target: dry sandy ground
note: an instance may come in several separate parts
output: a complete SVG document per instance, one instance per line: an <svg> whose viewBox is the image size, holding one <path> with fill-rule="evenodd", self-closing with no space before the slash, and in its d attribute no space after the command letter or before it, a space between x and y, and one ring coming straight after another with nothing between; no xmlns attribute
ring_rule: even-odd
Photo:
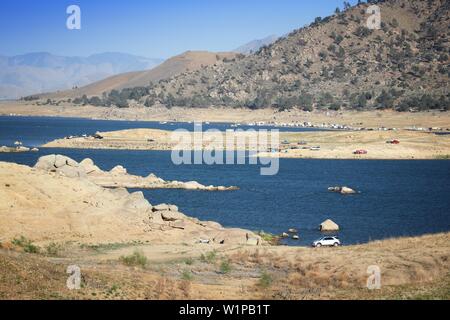
<svg viewBox="0 0 450 320"><path fill-rule="evenodd" d="M323 111L306 112L295 109L284 112L278 112L268 109L259 110L220 108L174 108L170 109L162 108L130 108L124 109L87 106L75 106L68 104L57 106L40 106L27 102L15 101L13 102L0 102L0 115L45 116L68 117L76 117L96 119L119 120L164 121L175 121L188 122L192 121L207 122L222 122L243 123L263 121L273 123L310 122L317 125L324 123L347 125L355 127L371 127L375 128L382 127L401 128L414 126L426 128L433 127L450 128L450 112L401 113L392 111L379 111L363 112L347 111L343 112Z"/></svg>
<svg viewBox="0 0 450 320"><path fill-rule="evenodd" d="M293 158L339 159L450 159L450 135L437 135L433 133L403 130L396 131L339 131L317 132L280 132L278 143L288 140L289 144L281 145L281 152L266 152L268 146L257 145L261 156ZM100 133L103 139L85 138L61 139L45 144L44 147L63 148L110 149L155 150L165 150L180 149L177 145L179 141L194 141L192 133L181 134L185 138L177 138L173 140L173 132L153 129L133 129ZM203 133L204 143L197 145L209 150L214 146L213 141L226 141L225 135L220 135L218 139L214 140L215 134ZM237 132L232 137L234 142L244 138L246 134ZM354 155L354 151L360 149L368 150L366 155ZM200 149L192 143L183 149ZM399 140L401 144L393 144L385 143L395 139ZM233 142L231 150L238 149L244 149ZM308 148L320 145L320 150L313 151ZM217 146L219 150L225 145L219 142ZM299 142L306 143L299 146ZM304 147L309 149L300 149Z"/></svg>
<svg viewBox="0 0 450 320"><path fill-rule="evenodd" d="M76 247L72 244L62 244L56 252L32 254L23 253L23 248L3 243L4 249L0 249L0 298L7 299L228 299L444 299L450 299L449 234L439 234L428 236L380 241L363 245L322 249L283 247L237 247L224 250L219 248L215 251L206 247L202 250L196 250L188 246L177 245L140 245L132 244L121 246L114 244L107 246ZM74 264L80 267L82 276L82 289L70 291L66 287L67 276L66 267ZM366 286L368 277L367 268L372 265L379 266L381 273L381 290L368 290ZM136 252L136 247L147 260L142 264L125 265L122 258Z"/></svg>

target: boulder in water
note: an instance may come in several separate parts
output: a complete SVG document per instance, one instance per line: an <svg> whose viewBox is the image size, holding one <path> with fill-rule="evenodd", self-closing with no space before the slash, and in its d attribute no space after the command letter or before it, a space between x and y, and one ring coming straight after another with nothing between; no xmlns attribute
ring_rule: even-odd
<svg viewBox="0 0 450 320"><path fill-rule="evenodd" d="M319 229L321 231L337 231L339 230L339 226L336 223L329 219L326 220L320 224Z"/></svg>
<svg viewBox="0 0 450 320"><path fill-rule="evenodd" d="M356 191L348 187L343 186L340 191L341 194L355 194L356 192Z"/></svg>

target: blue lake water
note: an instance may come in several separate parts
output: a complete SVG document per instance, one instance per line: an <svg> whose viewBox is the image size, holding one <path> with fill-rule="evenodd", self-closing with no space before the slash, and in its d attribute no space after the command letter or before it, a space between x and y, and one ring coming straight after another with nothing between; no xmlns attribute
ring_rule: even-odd
<svg viewBox="0 0 450 320"><path fill-rule="evenodd" d="M102 168L108 170L118 164L125 166L131 174L144 175L153 173L167 180L196 180L203 184L240 186L240 190L227 192L206 192L179 190L144 190L144 194L152 204L165 203L177 204L184 213L201 219L218 221L227 227L239 227L254 230L262 230L279 234L290 228L299 229L300 241L288 240L287 244L308 245L321 235L317 226L324 220L330 218L342 226L339 235L344 244L364 243L371 240L402 236L409 236L450 231L450 161L441 160L427 161L336 160L280 159L280 172L274 176L260 176L260 166L250 165L177 165L172 164L169 151L80 150L74 149L52 149L42 148L38 153L0 153L0 160L33 165L41 155L57 153L66 155L78 161L89 156ZM20 140L32 139L35 132L37 142L60 133L64 135L78 134L70 130L77 129L81 133L124 128L128 125L120 122L116 128L114 123L105 123L102 128L96 127L86 120L42 119L46 124L37 128L28 122L19 120L14 125L0 118L0 142L11 136ZM328 186L347 185L362 192L356 195L344 196L326 191Z"/></svg>
<svg viewBox="0 0 450 320"><path fill-rule="evenodd" d="M142 121L125 121L103 120L94 120L71 118L36 117L0 116L0 145L12 146L16 140L20 140L25 146L38 146L50 141L72 135L77 136L85 134L89 135L94 134L98 131L102 132L138 128L149 128L165 130L173 130L178 128L182 128L190 131L194 130L194 123L189 123L169 122L165 123ZM202 123L202 130L215 129L223 131L227 129L237 129L232 127L227 123ZM292 128L282 127L277 129L280 131L318 131L322 129L308 128L294 127ZM274 129L274 127L268 126L257 126L240 125L239 129Z"/></svg>

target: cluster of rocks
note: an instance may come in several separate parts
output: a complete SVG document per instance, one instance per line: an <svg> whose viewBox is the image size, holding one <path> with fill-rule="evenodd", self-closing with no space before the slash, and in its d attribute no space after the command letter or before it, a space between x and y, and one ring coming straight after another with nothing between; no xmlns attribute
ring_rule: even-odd
<svg viewBox="0 0 450 320"><path fill-rule="evenodd" d="M125 208L134 212L143 213L149 218L144 221L146 226L144 231L148 232L159 231L167 232L174 231L185 231L182 233L170 233L172 240L181 239L186 239L186 236L193 236L195 243L210 244L230 244L253 245L259 245L263 244L261 237L251 232L241 229L233 229L225 228L217 222L207 221L200 221L199 219L187 216L181 212L176 205L166 204L151 205L145 198L142 192L140 191L129 194L125 188L111 189L121 198L125 197L127 200L125 204Z"/></svg>
<svg viewBox="0 0 450 320"><path fill-rule="evenodd" d="M81 179L102 187L113 187L104 190L112 193L117 200L122 204L119 210L123 215L137 217L143 222L144 232L163 232L161 240L169 238L173 241L188 239L193 239L196 243L215 244L221 244L258 245L262 244L261 237L249 231L241 229L228 229L215 222L206 222L187 216L180 211L176 205L164 204L153 205L146 199L141 191L131 193L125 188L141 188L145 187L158 188L173 188L178 187L193 190L211 190L196 182L187 183L177 182L167 182L153 175L144 178L128 174L126 169L119 165L107 172L102 170L90 159L85 159L79 163L71 158L60 155L48 155L40 158L33 168L55 173L65 177ZM222 190L218 186L216 190Z"/></svg>
<svg viewBox="0 0 450 320"><path fill-rule="evenodd" d="M327 219L319 225L319 230L323 232L328 232L339 231L339 225L337 224L333 221L329 219ZM293 228L292 228L287 231L288 232L284 232L281 234L281 238L291 238L294 240L299 240L298 230Z"/></svg>
<svg viewBox="0 0 450 320"><path fill-rule="evenodd" d="M11 152L37 152L40 150L37 148L31 148L20 145L18 145L14 147L1 146L0 148L0 152L5 152L5 153L9 152L13 153Z"/></svg>
<svg viewBox="0 0 450 320"><path fill-rule="evenodd" d="M282 238L287 238L291 237L294 240L299 240L298 230L293 228L291 228L287 231L289 232L283 232L281 235Z"/></svg>
<svg viewBox="0 0 450 320"><path fill-rule="evenodd" d="M337 186L333 187L329 187L328 190L329 191L338 193L343 194L356 194L357 192L351 188L345 186L339 187L341 186Z"/></svg>
<svg viewBox="0 0 450 320"><path fill-rule="evenodd" d="M241 229L231 229L222 227L219 223L201 221L197 218L189 217L182 213L176 205L164 204L152 205L144 196L142 191L129 193L126 187L116 185L113 181L119 181L121 185L133 186L137 185L133 179L142 178L129 175L131 180L108 180L104 177L115 177L128 176L126 169L120 166L115 167L110 172L105 172L98 168L91 159L85 159L79 163L68 157L60 155L48 155L40 158L34 167L35 170L42 170L46 172L53 172L62 176L82 180L97 186L99 181L105 184L111 184L115 188L105 188L104 192L112 193L119 206L112 209L117 211L127 220L139 220L145 233L154 232L162 232L159 240L177 242L191 239L194 243L219 244L262 245L261 237L249 231ZM100 201L92 199L92 203L88 200L87 204L97 207L106 205ZM167 182L153 175L152 179L163 184ZM103 176L104 180L93 179L96 175Z"/></svg>
<svg viewBox="0 0 450 320"><path fill-rule="evenodd" d="M149 189L179 189L209 191L227 191L239 189L237 187L213 186L212 185L206 186L194 181L183 182L177 181L166 181L152 174L144 177L129 174L125 168L119 165L113 168L109 171L104 171L97 166L91 159L87 158L78 163L74 160L66 156L54 154L40 157L34 168L58 173L65 176L75 178L86 178L98 185L104 187L117 188L122 187L126 188Z"/></svg>

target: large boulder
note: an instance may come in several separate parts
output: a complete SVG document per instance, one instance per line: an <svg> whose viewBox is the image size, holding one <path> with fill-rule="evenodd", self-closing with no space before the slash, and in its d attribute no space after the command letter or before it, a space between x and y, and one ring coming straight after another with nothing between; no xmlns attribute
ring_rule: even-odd
<svg viewBox="0 0 450 320"><path fill-rule="evenodd" d="M62 155L56 155L55 158L54 166L57 168L60 168L67 165L67 166L74 167L79 167L79 165L77 162L70 158Z"/></svg>
<svg viewBox="0 0 450 320"><path fill-rule="evenodd" d="M348 187L344 186L340 187L338 186L334 187L329 187L328 189L329 191L338 193L346 195L347 194L355 194L356 192L356 191Z"/></svg>
<svg viewBox="0 0 450 320"><path fill-rule="evenodd" d="M49 170L54 170L56 169L55 164L56 155L52 154L52 155L43 156L39 158L37 162L34 166L34 168L44 170L51 171Z"/></svg>
<svg viewBox="0 0 450 320"><path fill-rule="evenodd" d="M127 173L127 171L123 166L119 165L117 166L116 166L112 169L110 171L111 174L116 175L126 175Z"/></svg>
<svg viewBox="0 0 450 320"><path fill-rule="evenodd" d="M73 167L68 165L67 165L56 168L56 173L71 178L82 178L86 177L84 170L77 167Z"/></svg>
<svg viewBox="0 0 450 320"><path fill-rule="evenodd" d="M102 171L99 167L94 164L93 160L87 158L83 160L78 164L84 168L87 174L97 173L101 173Z"/></svg>
<svg viewBox="0 0 450 320"><path fill-rule="evenodd" d="M320 224L319 229L321 231L337 231L339 230L339 226L336 223L329 219L326 220Z"/></svg>
<svg viewBox="0 0 450 320"><path fill-rule="evenodd" d="M341 194L355 194L356 192L356 191L348 187L344 186L343 186L340 191Z"/></svg>
<svg viewBox="0 0 450 320"><path fill-rule="evenodd" d="M34 167L38 169L47 171L51 172L55 172L67 177L74 178L82 178L86 177L86 173L83 167L80 167L78 163L72 159L68 157L61 155L49 155L40 157Z"/></svg>

